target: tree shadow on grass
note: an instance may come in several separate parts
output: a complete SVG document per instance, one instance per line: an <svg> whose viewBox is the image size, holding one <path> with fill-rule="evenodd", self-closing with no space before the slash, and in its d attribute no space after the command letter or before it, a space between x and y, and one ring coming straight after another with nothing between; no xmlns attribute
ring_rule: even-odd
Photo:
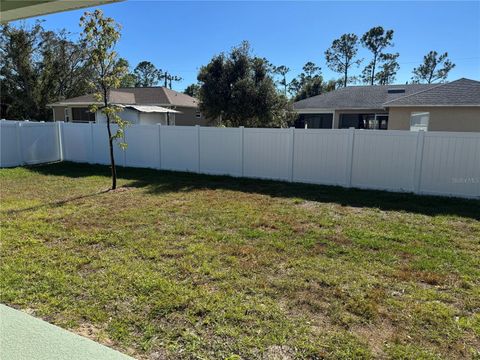
<svg viewBox="0 0 480 360"><path fill-rule="evenodd" d="M42 208L51 207L57 207L62 206L68 203L83 199L93 197L102 194L107 193L110 189L106 189L92 193L83 195L75 196L60 200L41 204L24 208L19 209L15 209L0 211L0 213L5 213L6 215L10 215L17 214L30 211L34 211L38 210Z"/></svg>
<svg viewBox="0 0 480 360"><path fill-rule="evenodd" d="M329 186L282 182L278 181L193 174L193 173L162 171L151 169L117 167L118 178L130 181L125 186L143 188L147 193L158 194L173 192L186 192L203 189L213 190L218 189L267 195L272 197L295 198L323 203L333 203L345 206L375 208L386 211L392 210L422 214L430 216L441 215L455 215L480 220L480 200L414 195L409 193L397 193L373 190L348 189L336 186ZM92 176L110 176L110 170L108 166L64 162L32 167L28 168L33 172L49 175L77 178Z"/></svg>

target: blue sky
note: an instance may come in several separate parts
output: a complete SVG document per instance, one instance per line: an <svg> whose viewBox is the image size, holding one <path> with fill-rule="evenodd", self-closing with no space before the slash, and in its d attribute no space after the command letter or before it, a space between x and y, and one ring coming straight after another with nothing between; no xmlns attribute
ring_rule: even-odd
<svg viewBox="0 0 480 360"><path fill-rule="evenodd" d="M397 83L403 83L410 79L412 70L429 50L448 51L450 59L457 65L451 73L449 80L465 77L480 80L480 1L461 2L431 1L410 2L364 1L348 2L344 1L328 2L237 2L223 1L207 2L126 0L122 2L101 7L107 15L113 17L123 26L122 37L117 49L121 56L127 58L132 66L143 60L149 60L157 66L184 78L182 82L175 84L176 90L182 90L189 84L196 81L196 76L200 66L209 62L213 55L225 51L245 40L250 41L255 54L267 58L276 65L285 65L291 68L290 78L296 75L307 61L312 61L320 65L325 79L339 77L327 68L324 59L324 52L334 39L347 32L353 32L360 36L371 27L380 25L387 29L394 29L394 46L391 51L399 52L401 69L397 75ZM78 37L80 30L78 23L83 10L43 16L44 26L49 29L65 28ZM365 65L370 55L361 48L358 56L365 59L361 66ZM352 74L361 73L361 67L353 70Z"/></svg>

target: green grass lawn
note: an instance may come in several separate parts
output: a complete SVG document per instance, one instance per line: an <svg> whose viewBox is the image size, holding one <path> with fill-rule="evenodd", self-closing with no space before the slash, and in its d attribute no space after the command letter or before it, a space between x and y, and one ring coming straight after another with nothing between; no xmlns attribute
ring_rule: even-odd
<svg viewBox="0 0 480 360"><path fill-rule="evenodd" d="M428 197L267 181L204 176L139 169L119 169L121 191L105 192L110 183L108 167L63 163L45 166L0 170L1 202L1 302L29 312L48 321L140 358L163 359L272 359L314 358L341 359L350 358L430 359L480 358L480 201Z"/></svg>

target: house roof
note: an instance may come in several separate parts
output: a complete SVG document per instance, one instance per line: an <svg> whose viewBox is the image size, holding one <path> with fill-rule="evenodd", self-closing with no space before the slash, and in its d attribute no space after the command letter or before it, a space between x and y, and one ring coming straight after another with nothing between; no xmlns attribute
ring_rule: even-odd
<svg viewBox="0 0 480 360"><path fill-rule="evenodd" d="M400 97L411 94L434 87L434 84L407 84L403 85L384 85L362 86L348 86L334 91L304 99L294 103L294 109L298 110L305 109L384 109L384 103ZM389 90L393 90L395 93L389 93ZM402 90L406 91L403 93L397 93Z"/></svg>
<svg viewBox="0 0 480 360"><path fill-rule="evenodd" d="M196 108L199 105L197 99L185 94L163 87L140 87L136 88L120 88L109 91L109 102L122 105L148 105L167 106L190 107ZM48 105L51 106L81 105L97 103L93 93L81 96L67 99Z"/></svg>
<svg viewBox="0 0 480 360"><path fill-rule="evenodd" d="M386 107L403 106L480 106L480 82L464 78L448 83L438 85L428 89L412 94L400 97L389 101L384 104Z"/></svg>
<svg viewBox="0 0 480 360"><path fill-rule="evenodd" d="M0 5L0 23L5 23L16 20L30 17L39 16L64 11L72 10L100 5L124 0L77 0L73 1L51 0L1 0Z"/></svg>

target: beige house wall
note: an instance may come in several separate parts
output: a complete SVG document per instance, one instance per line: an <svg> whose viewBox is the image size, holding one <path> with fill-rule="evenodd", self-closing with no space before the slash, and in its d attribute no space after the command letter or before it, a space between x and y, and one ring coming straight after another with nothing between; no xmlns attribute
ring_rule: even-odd
<svg viewBox="0 0 480 360"><path fill-rule="evenodd" d="M180 114L175 114L175 126L192 126L196 125L205 126L212 126L213 124L206 119L203 114L199 112L198 108L175 107L175 110L180 111ZM199 113L201 117L196 117L197 113Z"/></svg>
<svg viewBox="0 0 480 360"><path fill-rule="evenodd" d="M410 117L412 112L429 112L430 116L428 130L433 131L472 132L480 132L480 107L393 107L389 109L388 130L410 130Z"/></svg>
<svg viewBox="0 0 480 360"><path fill-rule="evenodd" d="M65 121L65 107L61 106L57 106L59 107L53 107L53 117L54 121Z"/></svg>

